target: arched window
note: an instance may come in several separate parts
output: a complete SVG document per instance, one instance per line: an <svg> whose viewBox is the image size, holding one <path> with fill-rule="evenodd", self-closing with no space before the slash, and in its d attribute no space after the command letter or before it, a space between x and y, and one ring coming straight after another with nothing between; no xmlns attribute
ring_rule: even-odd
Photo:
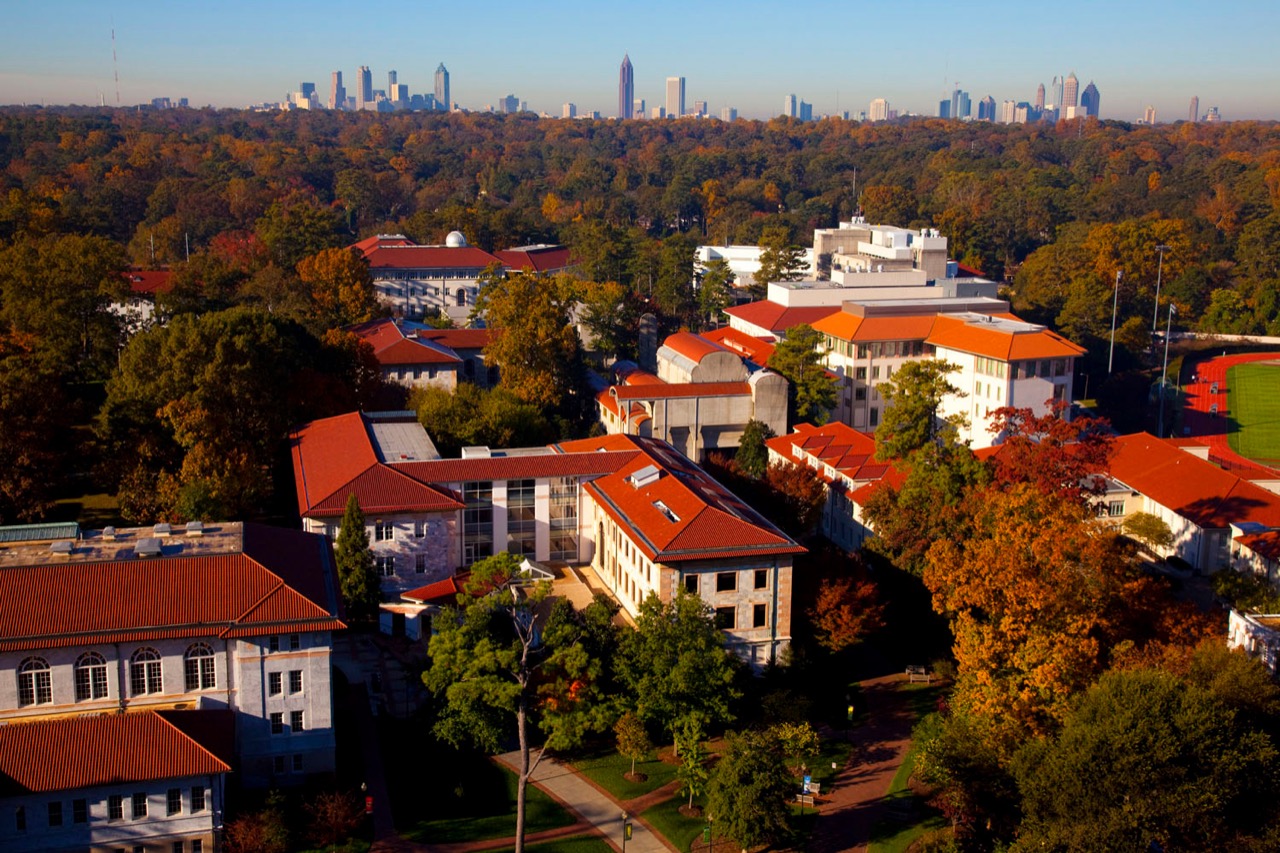
<svg viewBox="0 0 1280 853"><path fill-rule="evenodd" d="M44 659L36 657L31 657L22 662L18 670L19 706L27 706L37 704L48 704L52 702L51 679L51 674L48 663Z"/></svg>
<svg viewBox="0 0 1280 853"><path fill-rule="evenodd" d="M132 696L163 693L162 669L161 656L155 649L143 648L138 650L132 655L130 663L130 687Z"/></svg>
<svg viewBox="0 0 1280 853"><path fill-rule="evenodd" d="M212 689L216 687L215 662L213 650L207 644L199 643L189 647L184 657L184 670L185 690L189 692L200 690Z"/></svg>
<svg viewBox="0 0 1280 853"><path fill-rule="evenodd" d="M107 669L105 661L102 656L96 653L91 652L80 655L75 664L75 697L76 701L106 698L108 694Z"/></svg>
<svg viewBox="0 0 1280 853"><path fill-rule="evenodd" d="M457 306L461 307L465 307L467 303L467 294L465 288L459 287L456 292L456 296Z"/></svg>

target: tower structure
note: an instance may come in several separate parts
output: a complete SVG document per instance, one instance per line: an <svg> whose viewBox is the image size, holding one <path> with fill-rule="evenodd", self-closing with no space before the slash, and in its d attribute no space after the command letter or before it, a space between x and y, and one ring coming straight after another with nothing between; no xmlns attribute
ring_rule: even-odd
<svg viewBox="0 0 1280 853"><path fill-rule="evenodd" d="M797 116L797 96L794 94L788 94L784 99L784 104L782 114L784 116L793 118Z"/></svg>
<svg viewBox="0 0 1280 853"><path fill-rule="evenodd" d="M1043 83L1040 83L1037 89L1035 99L1033 105L1037 112L1043 112L1045 105L1046 90Z"/></svg>
<svg viewBox="0 0 1280 853"><path fill-rule="evenodd" d="M1198 96L1193 95L1190 100L1188 120L1192 123L1197 123L1199 119L1199 101Z"/></svg>
<svg viewBox="0 0 1280 853"><path fill-rule="evenodd" d="M388 70L388 85L387 92L389 97L394 92L398 81L397 70Z"/></svg>
<svg viewBox="0 0 1280 853"><path fill-rule="evenodd" d="M450 99L450 88L449 73L443 63L440 63L435 73L434 92L439 109L449 111L452 107L452 103Z"/></svg>
<svg viewBox="0 0 1280 853"><path fill-rule="evenodd" d="M685 114L685 99L686 79L682 77L667 77L666 82L666 92L665 105L667 117L678 118Z"/></svg>
<svg viewBox="0 0 1280 853"><path fill-rule="evenodd" d="M977 119L981 121L995 121L996 117L996 104L994 99L991 95L987 95L979 102Z"/></svg>
<svg viewBox="0 0 1280 853"><path fill-rule="evenodd" d="M341 71L333 71L331 77L331 91L328 104L329 109L344 109L346 102L346 92L343 82Z"/></svg>
<svg viewBox="0 0 1280 853"><path fill-rule="evenodd" d="M369 107L365 105L372 105L374 100L373 96L371 70L368 66L361 66L358 70L357 89L356 100L357 98L357 110L364 110Z"/></svg>
<svg viewBox="0 0 1280 853"><path fill-rule="evenodd" d="M1085 87L1080 100L1086 116L1095 117L1099 116L1100 95L1096 85L1092 81Z"/></svg>
<svg viewBox="0 0 1280 853"><path fill-rule="evenodd" d="M1064 81L1063 88L1062 102L1060 105L1060 114L1065 114L1065 108L1070 107L1074 107L1078 105L1079 82L1073 70Z"/></svg>
<svg viewBox="0 0 1280 853"><path fill-rule="evenodd" d="M634 73L632 64L629 59L629 55L624 53L624 58L620 66L619 73L618 96L618 118L623 119L631 119L634 115Z"/></svg>
<svg viewBox="0 0 1280 853"><path fill-rule="evenodd" d="M878 122L888 120L889 102L883 98L877 98L870 101L868 119L873 122Z"/></svg>

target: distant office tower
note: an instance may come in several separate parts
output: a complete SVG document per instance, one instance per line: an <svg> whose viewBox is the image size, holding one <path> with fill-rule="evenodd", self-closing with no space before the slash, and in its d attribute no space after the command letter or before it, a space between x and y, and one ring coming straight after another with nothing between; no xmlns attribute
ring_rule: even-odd
<svg viewBox="0 0 1280 853"><path fill-rule="evenodd" d="M869 116L869 120L873 122L884 121L888 119L889 103L885 98L877 98L870 101Z"/></svg>
<svg viewBox="0 0 1280 853"><path fill-rule="evenodd" d="M1148 125L1154 125L1156 122L1156 111L1153 105L1148 105L1144 111L1142 123Z"/></svg>
<svg viewBox="0 0 1280 853"><path fill-rule="evenodd" d="M693 107L693 114L699 117L706 117L709 115L708 104L706 101L700 100L695 100Z"/></svg>
<svg viewBox="0 0 1280 853"><path fill-rule="evenodd" d="M1063 106L1068 107L1073 107L1078 105L1079 82L1073 70L1068 76L1064 83L1062 101L1059 107L1061 112Z"/></svg>
<svg viewBox="0 0 1280 853"><path fill-rule="evenodd" d="M720 111L720 119L725 122L731 122L736 121L738 116L736 108L730 107L723 107Z"/></svg>
<svg viewBox="0 0 1280 853"><path fill-rule="evenodd" d="M1197 123L1199 120L1199 101L1198 96L1192 96L1190 102L1188 120L1193 123Z"/></svg>
<svg viewBox="0 0 1280 853"><path fill-rule="evenodd" d="M964 91L959 91L957 96L953 102L952 116L961 120L969 119L972 115L971 106L971 99L969 93Z"/></svg>
<svg viewBox="0 0 1280 853"><path fill-rule="evenodd" d="M634 91L633 66L629 59L629 55L624 53L624 58L620 66L619 73L618 96L618 118L623 119L629 119L634 117ZM641 117L643 117L643 109L641 109Z"/></svg>
<svg viewBox="0 0 1280 853"><path fill-rule="evenodd" d="M813 121L812 105L802 100L798 104L798 118L802 121Z"/></svg>
<svg viewBox="0 0 1280 853"><path fill-rule="evenodd" d="M1018 102L1014 109L1014 123L1025 124L1031 119L1032 106L1026 102Z"/></svg>
<svg viewBox="0 0 1280 853"><path fill-rule="evenodd" d="M402 84L396 83L391 86L388 96L395 109L400 110L409 108L410 104L410 97L407 84Z"/></svg>
<svg viewBox="0 0 1280 853"><path fill-rule="evenodd" d="M394 92L398 81L397 76L397 70L390 70L388 73L388 85L387 92L390 93Z"/></svg>
<svg viewBox="0 0 1280 853"><path fill-rule="evenodd" d="M664 106L659 105L657 106L653 106L650 110L650 119L660 119L666 117L666 110Z"/></svg>
<svg viewBox="0 0 1280 853"><path fill-rule="evenodd" d="M782 115L793 118L797 116L797 96L794 94L788 94L784 99L784 105Z"/></svg>
<svg viewBox="0 0 1280 853"><path fill-rule="evenodd" d="M952 93L949 115L952 118L962 119L966 117L966 113L961 111L962 100L967 100L968 96L961 90L957 86Z"/></svg>
<svg viewBox="0 0 1280 853"><path fill-rule="evenodd" d="M452 103L450 99L450 88L449 73L443 63L440 63L435 73L434 86L435 90L434 94L438 105L438 109L445 111L449 111L452 107Z"/></svg>
<svg viewBox="0 0 1280 853"><path fill-rule="evenodd" d="M1040 83L1037 88L1035 99L1033 105L1037 112L1043 111L1045 107L1046 90L1044 84Z"/></svg>
<svg viewBox="0 0 1280 853"><path fill-rule="evenodd" d="M1209 108L1204 117L1204 121L1207 123L1216 123L1222 121L1221 115L1218 106L1213 106Z"/></svg>
<svg viewBox="0 0 1280 853"><path fill-rule="evenodd" d="M647 117L646 104L645 99L636 99L633 103L632 115L634 118L643 119Z"/></svg>
<svg viewBox="0 0 1280 853"><path fill-rule="evenodd" d="M938 117L943 119L950 118L951 103L951 99L944 99L939 102L938 113Z"/></svg>
<svg viewBox="0 0 1280 853"><path fill-rule="evenodd" d="M1095 117L1099 117L1100 98L1099 91L1094 83L1091 81L1085 88L1080 99L1080 104L1084 109L1085 116Z"/></svg>
<svg viewBox="0 0 1280 853"><path fill-rule="evenodd" d="M577 114L577 110L576 105L570 102L563 103L562 112L562 118L576 118Z"/></svg>
<svg viewBox="0 0 1280 853"><path fill-rule="evenodd" d="M994 98L988 95L979 102L978 112L977 116L978 120L991 122L996 120L996 104Z"/></svg>
<svg viewBox="0 0 1280 853"><path fill-rule="evenodd" d="M506 96L498 100L498 111L507 114L513 114L519 111L520 106L520 102L518 98L511 93Z"/></svg>
<svg viewBox="0 0 1280 853"><path fill-rule="evenodd" d="M1050 88L1047 94L1048 99L1046 104L1046 108L1059 110L1063 102L1064 92L1064 84L1062 78L1055 75L1051 83Z"/></svg>
<svg viewBox="0 0 1280 853"><path fill-rule="evenodd" d="M331 92L328 105L330 109L345 110L346 98L346 91L343 83L341 71L333 71L331 77Z"/></svg>
<svg viewBox="0 0 1280 853"><path fill-rule="evenodd" d="M316 88L315 83L309 82L301 82L299 90L303 98L309 100L315 97Z"/></svg>
<svg viewBox="0 0 1280 853"><path fill-rule="evenodd" d="M371 73L369 66L362 66L358 69L356 102L356 110L364 110L373 106L374 102Z"/></svg>
<svg viewBox="0 0 1280 853"><path fill-rule="evenodd" d="M1006 124L1013 123L1015 119L1016 101L1006 99L1002 102L999 121Z"/></svg>
<svg viewBox="0 0 1280 853"><path fill-rule="evenodd" d="M665 109L667 117L678 118L685 114L685 101L686 79L682 77L667 77L666 82L666 88Z"/></svg>

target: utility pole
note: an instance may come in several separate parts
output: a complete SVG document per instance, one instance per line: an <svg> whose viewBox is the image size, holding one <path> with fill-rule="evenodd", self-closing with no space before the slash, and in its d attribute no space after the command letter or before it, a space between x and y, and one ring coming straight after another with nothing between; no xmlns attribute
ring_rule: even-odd
<svg viewBox="0 0 1280 853"><path fill-rule="evenodd" d="M1164 359L1161 378L1160 391L1158 426L1158 437L1163 438L1163 419L1165 399L1165 387L1167 380L1168 348L1171 331L1171 321L1175 311L1173 303L1169 307L1168 318L1164 346Z"/></svg>
<svg viewBox="0 0 1280 853"><path fill-rule="evenodd" d="M1113 312L1111 322L1110 347L1108 365L1108 375L1112 373L1113 360L1114 356L1114 342L1116 327L1116 319L1118 303L1118 291L1123 274L1123 270L1117 270L1115 288L1113 296Z"/></svg>
<svg viewBox="0 0 1280 853"><path fill-rule="evenodd" d="M1162 275L1162 263L1164 253L1170 249L1168 245L1160 244L1155 247L1155 250L1158 254L1158 266L1157 285L1155 295L1155 305L1153 309L1153 318L1152 337L1153 341L1157 331L1158 317L1159 299Z"/></svg>

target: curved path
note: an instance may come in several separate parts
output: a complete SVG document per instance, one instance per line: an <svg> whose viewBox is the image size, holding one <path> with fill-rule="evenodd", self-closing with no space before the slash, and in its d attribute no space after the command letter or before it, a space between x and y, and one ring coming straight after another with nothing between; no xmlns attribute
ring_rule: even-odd
<svg viewBox="0 0 1280 853"><path fill-rule="evenodd" d="M1208 443L1212 455L1227 468L1246 468L1267 470L1267 466L1241 456L1231 449L1226 431L1231 404L1234 400L1226 381L1228 369L1238 364L1259 361L1280 361L1280 353L1250 353L1215 357L1197 363L1194 381L1187 382L1182 386L1185 397L1183 421L1188 436L1203 439ZM1210 407L1216 403L1219 407L1216 415L1210 413ZM1218 393L1211 393L1214 383L1218 384Z"/></svg>

